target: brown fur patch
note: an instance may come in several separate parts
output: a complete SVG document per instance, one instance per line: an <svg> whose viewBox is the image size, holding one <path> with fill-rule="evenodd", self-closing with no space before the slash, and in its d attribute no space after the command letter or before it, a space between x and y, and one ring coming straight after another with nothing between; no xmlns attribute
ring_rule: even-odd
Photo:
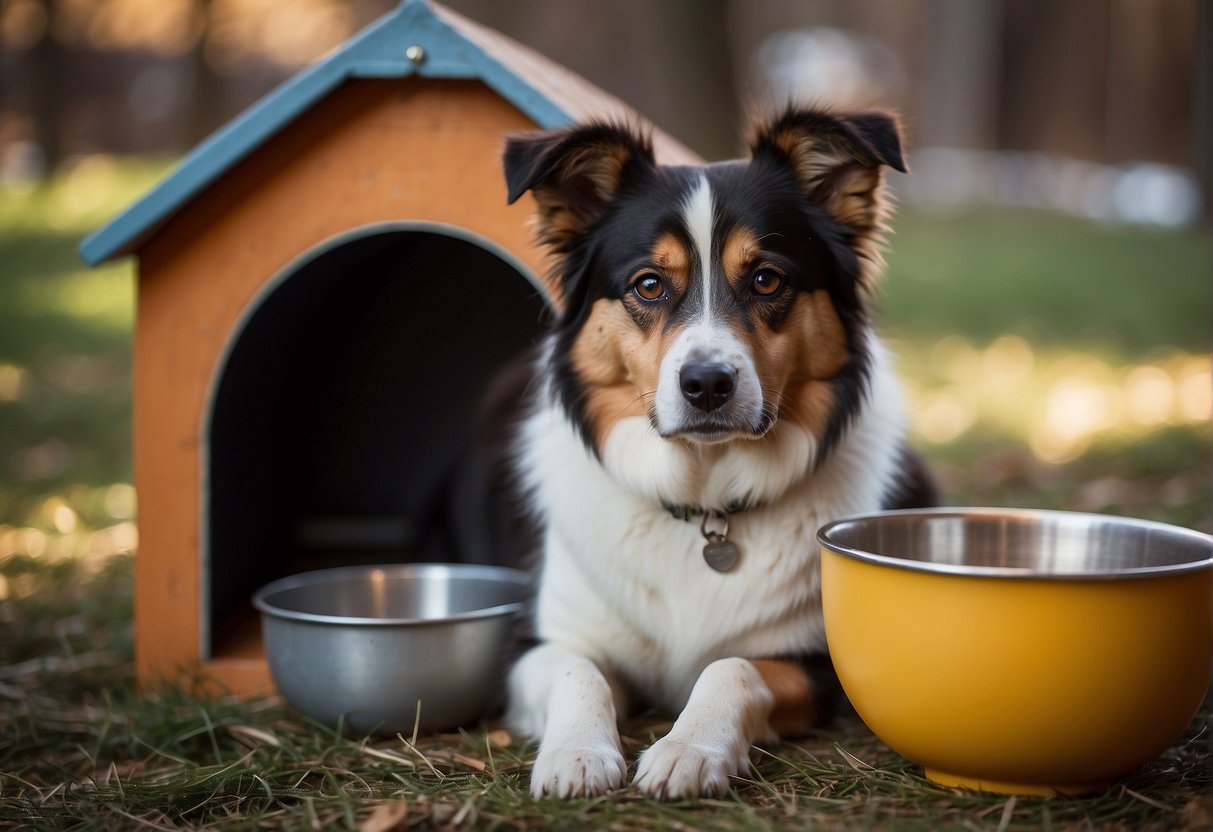
<svg viewBox="0 0 1213 832"><path fill-rule="evenodd" d="M613 199L624 170L634 152L627 146L613 142L602 142L577 149L569 154L551 180L537 185L532 189L538 208L535 219L540 240L548 245L559 246L574 235L582 232L606 203Z"/></svg>
<svg viewBox="0 0 1213 832"><path fill-rule="evenodd" d="M834 377L850 359L846 338L846 331L827 290L818 290L798 297L798 306L807 309L806 320L801 327L802 343L805 351L801 358L806 376L813 379L824 379Z"/></svg>
<svg viewBox="0 0 1213 832"><path fill-rule="evenodd" d="M781 417L797 422L819 438L824 433L833 408L834 398L829 382L850 360L844 328L826 290L797 294L794 305L778 332L773 333L762 328L757 331L751 341L757 373L768 398L777 394Z"/></svg>
<svg viewBox="0 0 1213 832"><path fill-rule="evenodd" d="M691 256L685 247L673 233L665 233L654 244L652 255L653 264L658 267L670 284L667 288L671 295L682 294L689 284L691 276Z"/></svg>
<svg viewBox="0 0 1213 832"><path fill-rule="evenodd" d="M636 320L659 314L667 307L662 304L647 306L628 292L622 303L606 298L597 300L571 349L570 362L586 389L584 417L589 425L595 446L601 451L615 424L628 417L647 417L656 394L661 361L678 333L659 325L655 319L650 326L639 326ZM666 233L654 243L650 259L672 297L685 293L691 277L692 259L690 253L674 234Z"/></svg>
<svg viewBox="0 0 1213 832"><path fill-rule="evenodd" d="M793 126L785 126L784 128L767 134L767 138L772 145L780 149L792 160L795 171L802 184L812 191L831 171L851 160L850 155L830 141L826 136L807 133L803 130Z"/></svg>
<svg viewBox="0 0 1213 832"><path fill-rule="evenodd" d="M829 381L807 380L799 384L790 386L784 393L784 401L786 417L801 424L820 440L825 434L835 407L835 396Z"/></svg>
<svg viewBox="0 0 1213 832"><path fill-rule="evenodd" d="M884 266L881 250L887 223L893 207L884 187L884 175L880 160L864 157L840 131L812 131L799 124L791 123L758 131L754 141L768 143L786 155L805 194L823 208L831 217L854 232L853 245L860 257L865 283L874 284Z"/></svg>
<svg viewBox="0 0 1213 832"><path fill-rule="evenodd" d="M851 164L838 167L822 178L817 187L816 195L824 209L837 221L856 230L861 236L870 234L878 229L883 219L883 205L878 190L882 184L883 176L881 170L857 164Z"/></svg>
<svg viewBox="0 0 1213 832"><path fill-rule="evenodd" d="M744 284L749 281L751 268L761 252L757 235L750 228L740 227L731 230L726 238L722 253L722 265L726 276L736 293L746 288Z"/></svg>
<svg viewBox="0 0 1213 832"><path fill-rule="evenodd" d="M660 327L653 327L646 332L636 325L624 306L615 300L603 298L594 303L587 319L571 349L570 363L587 389L583 415L589 425L595 446L601 451L613 427L622 419L638 416L646 417L656 392L661 358L668 347L669 334Z"/></svg>
<svg viewBox="0 0 1213 832"><path fill-rule="evenodd" d="M539 186L532 190L537 207L533 220L537 235L540 241L546 245L557 246L577 233L584 225L583 219L568 209L564 201L556 190Z"/></svg>
<svg viewBox="0 0 1213 832"><path fill-rule="evenodd" d="M794 736L806 734L818 725L819 711L815 687L803 668L792 662L776 660L750 660L775 698L769 719L770 728L781 736Z"/></svg>

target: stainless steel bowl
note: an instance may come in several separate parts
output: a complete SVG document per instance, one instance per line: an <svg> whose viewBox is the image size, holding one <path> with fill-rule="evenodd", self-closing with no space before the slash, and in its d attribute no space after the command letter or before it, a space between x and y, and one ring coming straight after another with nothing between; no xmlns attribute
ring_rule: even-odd
<svg viewBox="0 0 1213 832"><path fill-rule="evenodd" d="M979 508L946 508L884 512L839 520L819 530L820 544L839 554L868 563L921 572L985 577L1120 580L1206 570L1213 566L1213 551L1209 535L1162 523L1110 515L1028 509Z"/></svg>
<svg viewBox="0 0 1213 832"><path fill-rule="evenodd" d="M515 617L522 611L530 580L519 570L476 565L413 564L345 567L300 574L272 582L256 592L252 603L261 612L265 651L274 680L285 699L302 712L328 725L343 723L356 733L411 733L418 718L421 731L430 731L463 725L484 715L503 693L505 655Z"/></svg>

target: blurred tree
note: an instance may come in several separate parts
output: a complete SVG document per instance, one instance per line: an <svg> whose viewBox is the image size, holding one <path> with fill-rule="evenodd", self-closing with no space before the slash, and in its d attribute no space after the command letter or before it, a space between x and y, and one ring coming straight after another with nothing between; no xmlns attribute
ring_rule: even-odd
<svg viewBox="0 0 1213 832"><path fill-rule="evenodd" d="M1189 164L1193 162L1192 134L1183 130L1159 130L1161 124L1180 124L1191 118L1194 62L1197 32L1191 0L1158 0L1150 5L1130 0L1117 0L1109 6L1110 18L1106 89L1106 151L1110 161L1157 159Z"/></svg>
<svg viewBox="0 0 1213 832"><path fill-rule="evenodd" d="M756 54L774 33L834 29L881 44L890 56L875 105L902 109L913 146L941 144L1000 150L1028 150L1111 163L1148 159L1196 169L1209 206L1211 109L1210 0L791 0L509 0L436 0L534 48L614 94L709 158L733 156L743 108L763 102L764 84L752 69ZM38 145L52 166L66 155L83 152L182 153L298 69L395 6L400 0L0 0L0 139Z"/></svg>
<svg viewBox="0 0 1213 832"><path fill-rule="evenodd" d="M975 149L991 147L996 142L998 109L997 74L1000 45L1002 0L929 0L927 7L927 36L932 46L925 54L926 84L922 94L922 143Z"/></svg>
<svg viewBox="0 0 1213 832"><path fill-rule="evenodd" d="M221 125L227 115L224 111L222 99L222 82L208 58L207 49L212 17L213 0L193 0L196 14L200 21L200 33L188 55L191 83L191 99L187 114L189 125L187 136L189 142L196 145Z"/></svg>
<svg viewBox="0 0 1213 832"><path fill-rule="evenodd" d="M64 150L62 129L65 103L67 99L67 67L68 55L56 34L58 0L40 0L44 11L45 24L41 36L33 46L30 64L30 108L33 122L34 140L42 152L46 169L52 170L62 161Z"/></svg>
<svg viewBox="0 0 1213 832"><path fill-rule="evenodd" d="M672 97L669 117L664 125L709 159L733 158L737 152L735 131L738 120L737 74L729 27L731 0L665 0L655 4L655 22L667 48L660 53L660 63L653 69L663 74L674 89L683 93Z"/></svg>
<svg viewBox="0 0 1213 832"><path fill-rule="evenodd" d="M1194 151L1194 165L1202 193L1204 218L1213 224L1213 2L1200 2L1197 15L1194 81L1192 90L1194 115L1191 134Z"/></svg>
<svg viewBox="0 0 1213 832"><path fill-rule="evenodd" d="M530 0L506 3L491 0L443 0L454 10L489 26L564 65L622 100L710 160L735 156L738 103L734 46L730 30L731 0L672 0L604 3L599 0Z"/></svg>
<svg viewBox="0 0 1213 832"><path fill-rule="evenodd" d="M1061 4L1051 0L1020 0L1005 5L1000 101L1000 146L1007 149L1048 151L1075 157L1106 161L1105 130L1111 17L1108 4L1100 0L1070 0Z"/></svg>

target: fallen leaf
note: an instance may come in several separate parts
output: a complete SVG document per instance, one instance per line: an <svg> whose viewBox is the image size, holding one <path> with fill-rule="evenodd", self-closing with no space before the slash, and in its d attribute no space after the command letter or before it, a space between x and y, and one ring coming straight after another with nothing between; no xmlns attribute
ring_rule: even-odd
<svg viewBox="0 0 1213 832"><path fill-rule="evenodd" d="M864 762L841 747L836 745L835 747L838 752L851 767L858 771L875 771L874 767Z"/></svg>
<svg viewBox="0 0 1213 832"><path fill-rule="evenodd" d="M387 832L400 827L407 817L408 811L408 803L403 799L380 802L372 811L369 816L358 825L358 832Z"/></svg>
<svg viewBox="0 0 1213 832"><path fill-rule="evenodd" d="M275 747L281 747L281 741L271 732L248 725L230 725L227 730L238 740L253 748L263 744Z"/></svg>

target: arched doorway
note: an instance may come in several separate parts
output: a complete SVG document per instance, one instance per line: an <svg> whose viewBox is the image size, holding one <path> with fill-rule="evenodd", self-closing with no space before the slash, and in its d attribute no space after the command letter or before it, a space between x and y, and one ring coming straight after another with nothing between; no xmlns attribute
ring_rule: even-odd
<svg viewBox="0 0 1213 832"><path fill-rule="evenodd" d="M247 639L252 591L269 579L310 569L354 563L455 559L432 529L435 503L449 475L471 443L478 405L498 369L537 341L547 306L541 291L526 269L508 254L459 229L401 224L361 229L309 252L278 275L252 306L231 341L212 388L206 431L203 520L203 656L212 657L244 648L227 643L230 632Z"/></svg>

